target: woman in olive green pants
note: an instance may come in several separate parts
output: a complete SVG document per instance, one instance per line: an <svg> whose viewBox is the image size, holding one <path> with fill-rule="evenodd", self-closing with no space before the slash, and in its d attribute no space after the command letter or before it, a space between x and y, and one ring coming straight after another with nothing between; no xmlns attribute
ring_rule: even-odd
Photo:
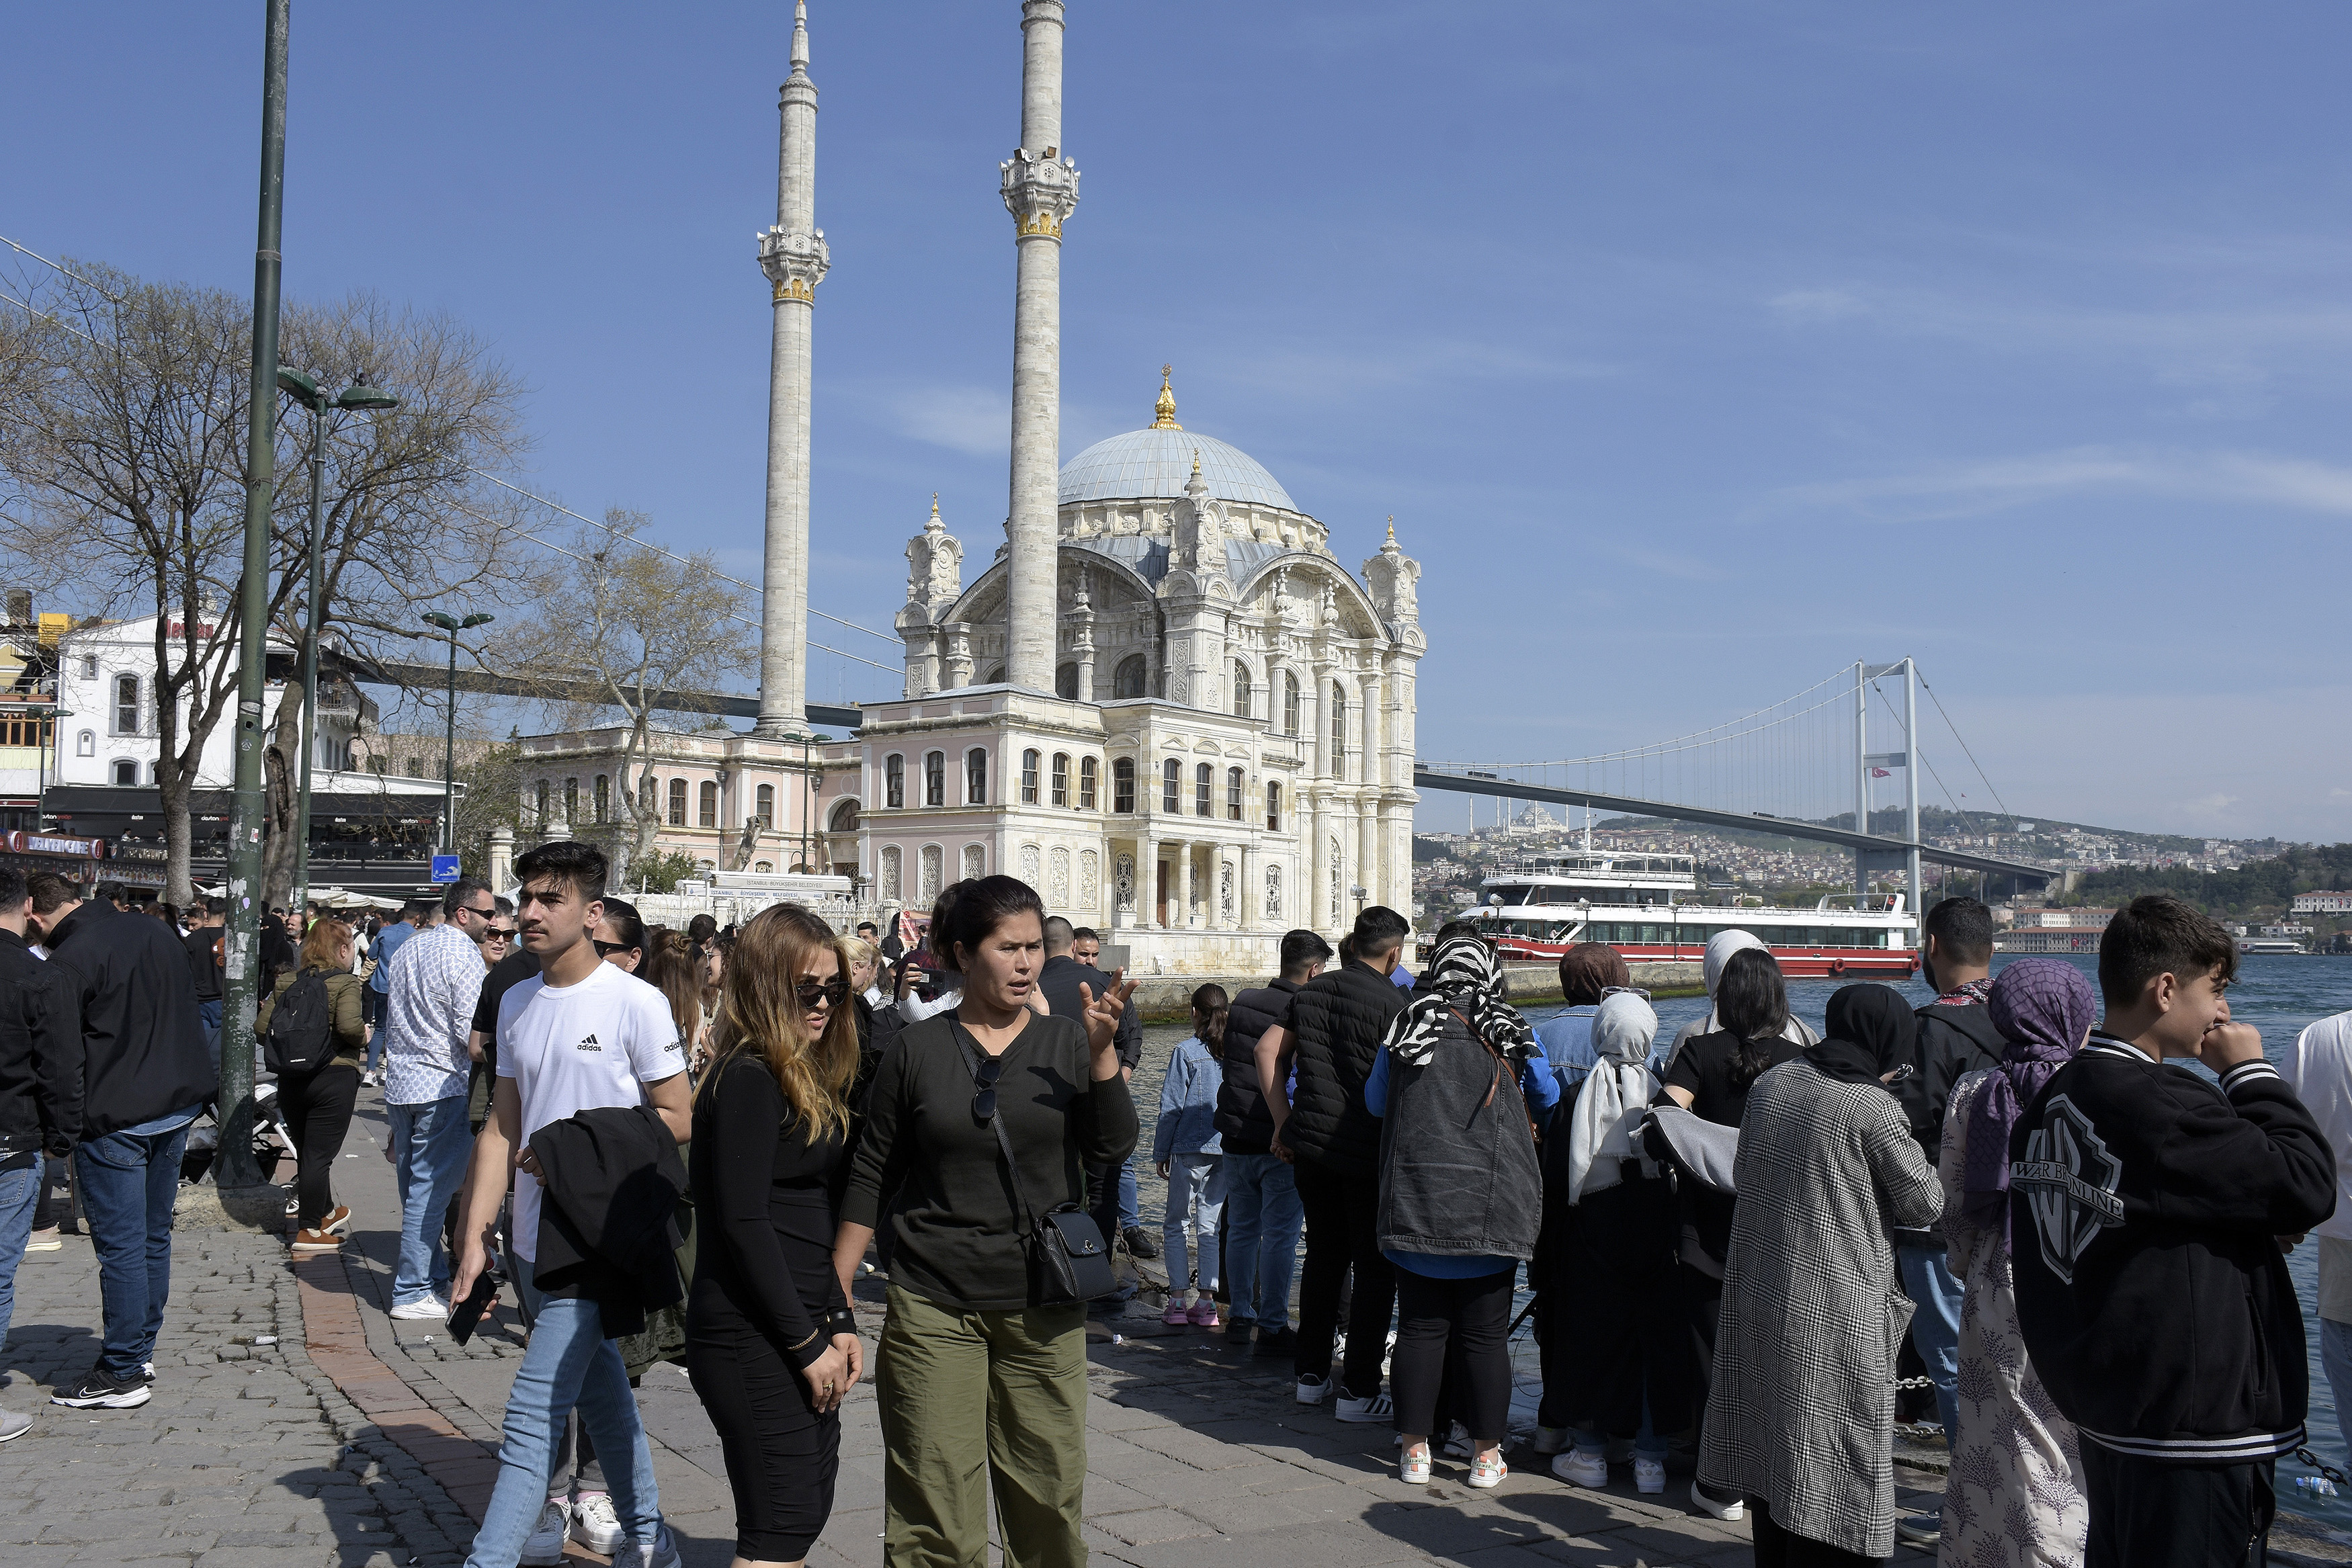
<svg viewBox="0 0 2352 1568"><path fill-rule="evenodd" d="M1034 891L1013 878L998 876L959 883L942 894L932 924L934 950L963 977L963 1001L955 1010L906 1028L877 1070L834 1255L846 1291L888 1203L896 1235L887 1321L875 1364L885 1449L885 1557L889 1568L985 1568L990 1483L993 1486L1007 1568L1080 1568L1087 1394L1084 1303L1039 1304L1025 1233L992 1122L1001 1122L1018 1164L1020 1187L1039 1211L1083 1200L1082 1169L1123 1163L1137 1143L1137 1120L1112 1040L1130 986L1112 979L1081 1020L1037 1015L1028 1005L1042 962L1042 908Z"/></svg>

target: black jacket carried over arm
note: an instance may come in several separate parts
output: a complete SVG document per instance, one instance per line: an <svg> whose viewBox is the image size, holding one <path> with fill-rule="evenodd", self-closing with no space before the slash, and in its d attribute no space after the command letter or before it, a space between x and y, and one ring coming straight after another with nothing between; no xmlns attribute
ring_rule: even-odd
<svg viewBox="0 0 2352 1568"><path fill-rule="evenodd" d="M1082 984L1098 997L1109 982L1106 973L1064 954L1047 958L1040 969L1035 982L1055 1017L1067 1017L1084 1027L1084 998L1079 990ZM1118 1061L1131 1074L1141 1061L1141 1033L1139 1014L1131 998L1126 1005L1113 1040Z"/></svg>
<svg viewBox="0 0 2352 1568"><path fill-rule="evenodd" d="M65 1129L80 1122L81 1061L79 1035L52 1027L54 972L28 951L26 937L0 928L0 1170L18 1168L45 1149L59 1148L67 1140Z"/></svg>
<svg viewBox="0 0 2352 1568"><path fill-rule="evenodd" d="M2016 1298L2026 1348L2059 1410L2077 1426L2082 1439L2134 1458L2183 1465L2237 1465L2288 1453L2303 1440L2308 1393L2304 1324L2277 1237L2307 1232L2334 1212L2335 1159L2311 1116L2273 1067L2259 1060L2232 1068L2219 1086L2187 1068L2159 1064L2129 1044L2094 1033L2087 1047L2053 1075L2011 1134L2011 1238Z"/></svg>
<svg viewBox="0 0 2352 1568"><path fill-rule="evenodd" d="M1391 1019L1410 1004L1406 993L1378 969L1358 959L1317 977L1299 988L1292 999L1291 1027L1295 1035L1297 1083L1283 1140L1302 1159L1345 1176L1370 1178L1378 1174L1381 1128L1364 1103L1364 1086Z"/></svg>
<svg viewBox="0 0 2352 1568"><path fill-rule="evenodd" d="M585 1297L597 1301L604 1338L642 1332L646 1311L677 1303L684 1296L674 1253L684 1239L676 1222L678 1206L689 1182L676 1140L656 1109L641 1106L586 1110L540 1129L529 1141L539 1166L543 1194L533 1281L545 1292Z"/></svg>
<svg viewBox="0 0 2352 1568"><path fill-rule="evenodd" d="M1223 1045L1223 1080L1218 1093L1214 1124L1225 1153L1235 1155L1265 1155L1270 1153L1274 1123L1261 1092L1255 1051L1266 1030L1288 1019L1292 998L1302 987L1277 977L1267 987L1244 990L1231 999Z"/></svg>
<svg viewBox="0 0 2352 1568"><path fill-rule="evenodd" d="M1998 1066L2008 1045L1993 1024L1988 1008L1980 1004L1937 1003L1916 1008L1916 1027L1912 1044L1913 1075L1894 1086L1913 1134L1932 1169L1940 1157L1944 1120L1953 1089L1962 1076ZM1943 1246L1940 1222L1925 1231L1898 1232L1899 1241Z"/></svg>
<svg viewBox="0 0 2352 1568"><path fill-rule="evenodd" d="M83 1076L76 1123L61 1130L73 1141L89 1141L201 1105L217 1093L217 1081L205 1040L185 950L163 921L120 913L100 900L84 903L50 933L47 944L57 988L49 1028L78 1040ZM77 1051L58 1040L59 1060L70 1060Z"/></svg>

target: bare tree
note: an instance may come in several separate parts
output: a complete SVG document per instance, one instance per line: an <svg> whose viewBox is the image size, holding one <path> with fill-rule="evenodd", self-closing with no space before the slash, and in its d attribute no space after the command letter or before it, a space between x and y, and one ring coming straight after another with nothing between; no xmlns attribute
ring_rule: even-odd
<svg viewBox="0 0 2352 1568"><path fill-rule="evenodd" d="M166 828L168 898L191 897L189 802L205 745L235 697L239 641L250 311L226 292L142 281L102 266L78 263L38 300L49 319L26 316L0 353L18 360L21 389L0 421L0 462L24 493L24 505L0 513L0 542L26 580L74 590L85 609L101 614L152 613L160 805ZM415 635L412 606L439 599L499 596L512 567L512 513L476 470L508 465L521 446L518 383L469 333L446 318L395 310L365 295L328 306L289 306L283 319L280 362L333 377L362 374L401 397L399 410L369 417L326 416L322 635L378 654ZM287 674L307 603L310 416L279 421L268 630ZM292 831L288 755L279 742L272 818Z"/></svg>

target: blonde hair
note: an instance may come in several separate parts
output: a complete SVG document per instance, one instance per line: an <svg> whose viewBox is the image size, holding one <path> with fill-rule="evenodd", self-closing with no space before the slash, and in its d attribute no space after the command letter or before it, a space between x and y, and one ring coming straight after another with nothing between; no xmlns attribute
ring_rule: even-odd
<svg viewBox="0 0 2352 1568"><path fill-rule="evenodd" d="M713 1035L714 1066L702 1081L705 1092L719 1080L730 1056L739 1052L756 1055L774 1076L785 1098L805 1124L811 1145L835 1130L846 1133L849 1121L846 1093L854 1079L859 1056L855 1007L847 1000L832 1009L824 1034L813 1040L806 1033L795 988L819 950L832 951L845 986L848 967L839 936L805 906L782 903L761 911L740 929L726 965Z"/></svg>
<svg viewBox="0 0 2352 1568"><path fill-rule="evenodd" d="M648 928L644 958L637 976L663 992L681 1035L691 1038L697 1029L701 1009L701 984L693 957L693 945L683 932L658 925Z"/></svg>
<svg viewBox="0 0 2352 1568"><path fill-rule="evenodd" d="M842 936L837 939L844 954L845 967L856 964L878 964L880 959L879 948L875 945L856 936Z"/></svg>

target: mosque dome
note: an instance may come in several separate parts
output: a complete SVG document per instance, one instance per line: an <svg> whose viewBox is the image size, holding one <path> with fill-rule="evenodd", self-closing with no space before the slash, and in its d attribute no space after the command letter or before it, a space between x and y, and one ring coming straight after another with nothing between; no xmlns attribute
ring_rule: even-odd
<svg viewBox="0 0 2352 1568"><path fill-rule="evenodd" d="M1174 401L1164 376L1152 426L1116 435L1089 446L1063 465L1058 476L1057 506L1113 499L1175 499L1183 496L1197 452L1202 476L1213 497L1224 501L1299 511L1285 489L1264 466L1237 448L1220 440L1183 430L1174 420Z"/></svg>

